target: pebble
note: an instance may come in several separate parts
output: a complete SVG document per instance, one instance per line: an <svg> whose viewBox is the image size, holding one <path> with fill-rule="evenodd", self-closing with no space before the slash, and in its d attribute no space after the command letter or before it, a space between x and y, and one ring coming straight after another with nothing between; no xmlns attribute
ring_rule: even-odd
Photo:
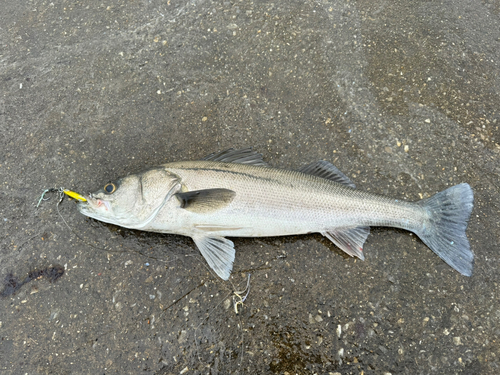
<svg viewBox="0 0 500 375"><path fill-rule="evenodd" d="M338 350L338 358L343 358L344 356L344 349L342 348Z"/></svg>
<svg viewBox="0 0 500 375"><path fill-rule="evenodd" d="M179 345L180 344L181 344L187 341L187 332L186 330L182 330L178 338Z"/></svg>

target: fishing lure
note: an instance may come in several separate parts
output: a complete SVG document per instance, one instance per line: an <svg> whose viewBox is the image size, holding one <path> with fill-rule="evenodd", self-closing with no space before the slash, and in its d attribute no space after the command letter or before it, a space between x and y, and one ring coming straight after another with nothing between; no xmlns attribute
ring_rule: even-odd
<svg viewBox="0 0 500 375"><path fill-rule="evenodd" d="M73 191L67 190L68 189L63 189L63 193L74 199L84 202L88 200L86 199L81 195L80 194Z"/></svg>
<svg viewBox="0 0 500 375"><path fill-rule="evenodd" d="M49 198L45 198L45 194L49 192L55 192L59 193L60 199L60 200L59 204L62 200L63 194L65 194L74 199L85 202L88 200L78 193L75 192L61 187L61 188L58 189L54 188L46 189L42 194L40 198L36 207L39 207L42 201L46 200Z"/></svg>

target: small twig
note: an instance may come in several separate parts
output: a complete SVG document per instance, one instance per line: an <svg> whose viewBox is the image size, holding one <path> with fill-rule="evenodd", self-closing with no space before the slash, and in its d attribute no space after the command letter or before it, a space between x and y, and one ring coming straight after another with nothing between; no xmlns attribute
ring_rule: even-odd
<svg viewBox="0 0 500 375"><path fill-rule="evenodd" d="M199 288L205 284L205 283L203 280L199 285L193 288L177 299L175 301L165 308L161 309L163 310L161 315L157 318L160 318L163 314L166 311L175 305L195 290Z"/></svg>

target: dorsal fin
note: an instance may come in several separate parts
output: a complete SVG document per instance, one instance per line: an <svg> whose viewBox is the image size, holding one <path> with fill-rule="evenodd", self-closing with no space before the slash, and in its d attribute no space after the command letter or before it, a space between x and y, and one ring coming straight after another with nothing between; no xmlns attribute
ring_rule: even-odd
<svg viewBox="0 0 500 375"><path fill-rule="evenodd" d="M263 161L262 154L253 151L251 147L242 149L236 150L232 148L219 152L210 154L201 160L204 160L231 163L249 164L251 165L268 167L267 163Z"/></svg>
<svg viewBox="0 0 500 375"><path fill-rule="evenodd" d="M297 171L307 174L331 180L335 182L340 183L344 185L352 188L356 188L355 184L344 174L336 167L332 164L323 160L315 162L302 167Z"/></svg>

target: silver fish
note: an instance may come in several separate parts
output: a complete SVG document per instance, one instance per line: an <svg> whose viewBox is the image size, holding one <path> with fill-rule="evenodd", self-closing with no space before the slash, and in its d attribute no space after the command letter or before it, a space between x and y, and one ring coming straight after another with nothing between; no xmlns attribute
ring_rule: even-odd
<svg viewBox="0 0 500 375"><path fill-rule="evenodd" d="M461 183L420 202L408 202L357 190L352 182L331 163L324 161L314 162L295 171L268 167L261 155L248 148L240 150L231 149L210 155L199 161L173 162L110 182L94 193L84 196L86 200L77 202L78 210L85 215L101 221L128 228L154 232L178 234L191 237L212 269L225 281L229 278L235 257L234 243L224 237L259 237L293 235L319 232L348 254L364 260L363 245L369 233L369 226L381 226L401 228L413 232L443 260L463 275L471 276L473 266L473 256L465 231L473 206L473 191L467 183Z"/></svg>

